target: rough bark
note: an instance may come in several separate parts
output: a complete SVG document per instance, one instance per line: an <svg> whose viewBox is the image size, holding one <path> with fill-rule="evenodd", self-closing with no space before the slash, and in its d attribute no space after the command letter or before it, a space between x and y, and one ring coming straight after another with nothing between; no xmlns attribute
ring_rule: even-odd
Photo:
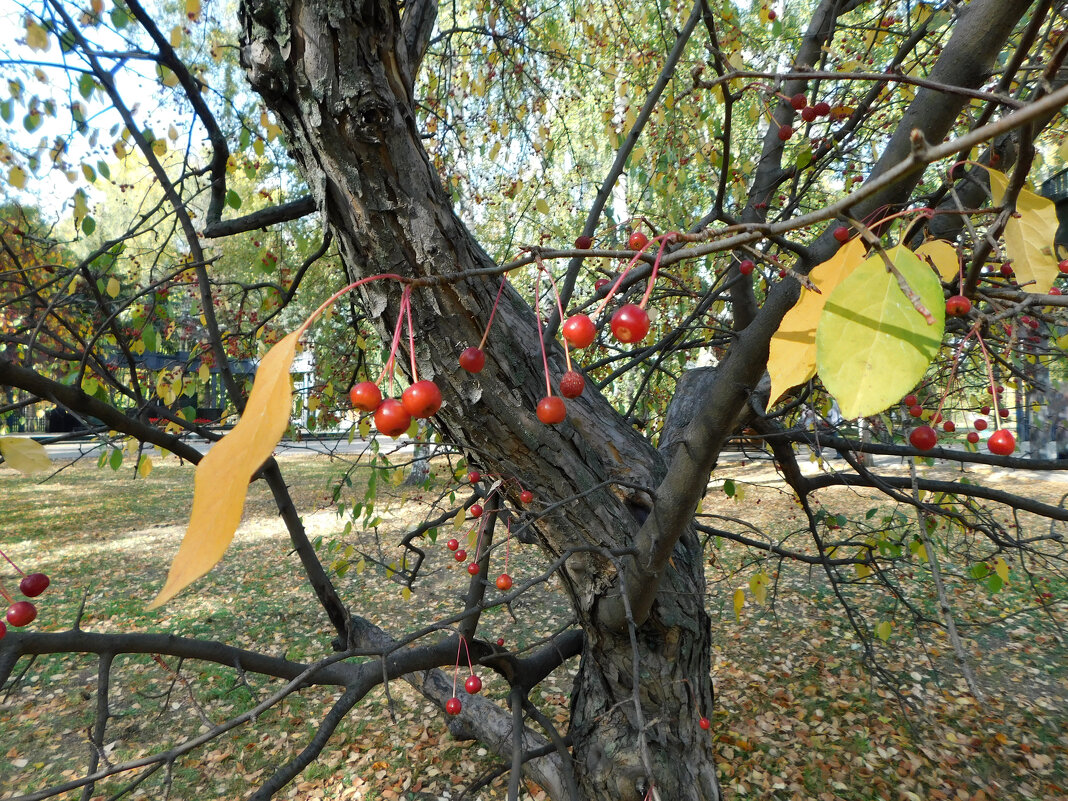
<svg viewBox="0 0 1068 801"><path fill-rule="evenodd" d="M436 278L495 266L459 221L421 145L413 113L407 45L394 5L377 0L304 4L279 0L249 0L243 4L243 56L250 82L281 120L292 152L336 241L351 279L385 272L430 282L412 289L418 370L440 386L446 403L434 422L453 440L462 444L483 471L516 478L508 490L515 502L520 484L537 495L531 509L570 499L538 523L540 545L554 557L578 548L561 571L563 584L588 635L574 701L572 727L577 780L584 798L643 799L650 769L663 799L718 799L710 738L695 725L700 712L711 708L708 619L703 610L704 581L697 539L689 536L678 546L673 570L664 578L662 599L631 641L628 630L597 630L597 606L606 594L619 595L616 566L609 554L627 550L651 503L649 494L633 487L656 488L664 470L657 452L600 397L590 392L569 405L568 422L552 428L540 424L533 411L544 390L535 314L515 291L504 292L488 346L486 368L475 378L460 370L455 355L480 339L496 292L497 276L473 275L451 283ZM363 299L386 333L396 321L402 289L396 281L369 284ZM549 363L555 375L563 373L562 353L552 350Z"/></svg>

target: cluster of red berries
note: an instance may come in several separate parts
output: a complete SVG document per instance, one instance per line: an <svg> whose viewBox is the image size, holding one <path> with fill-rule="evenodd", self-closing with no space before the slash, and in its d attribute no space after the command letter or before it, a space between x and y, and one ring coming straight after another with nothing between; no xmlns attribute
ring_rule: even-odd
<svg viewBox="0 0 1068 801"><path fill-rule="evenodd" d="M819 117L829 116L832 112L831 105L824 100L810 105L806 96L802 93L797 93L788 100L794 110L799 111L802 119L806 122L813 122ZM781 125L778 131L778 138L784 142L791 139L794 133L793 127L789 125Z"/></svg>
<svg viewBox="0 0 1068 801"><path fill-rule="evenodd" d="M461 548L459 540L451 537L446 543L446 548L453 554L453 558L458 562L464 562L468 555L466 549ZM501 592L506 592L512 588L513 580L507 572L502 572L495 581L495 585ZM481 571L478 559L478 544L476 544L476 553L471 561L467 566L467 572L474 577ZM473 519L480 519L485 511L480 504L475 503L468 510ZM520 501L524 504L530 503L534 498L533 492L529 490L522 490L519 494ZM468 473L468 481L473 485L478 483L482 477L478 471L472 471ZM482 529L477 529L478 534L472 531L472 537L477 538ZM506 551L506 571L507 569L507 549Z"/></svg>
<svg viewBox="0 0 1068 801"><path fill-rule="evenodd" d="M579 313L566 318L561 328L568 368L559 381L559 393L563 398L574 399L584 393L585 377L578 371L571 368L568 347L580 350L590 346L596 338L597 327L587 314ZM634 344L640 342L649 334L650 318L645 308L658 269L660 253L658 254L645 296L639 304L627 303L618 308L610 319L609 327L614 337L623 344ZM553 425L564 421L568 413L562 398L553 395L546 361L546 396L539 401L536 412L538 418L543 424ZM484 347L500 296L500 289L487 328L479 345L465 348L459 355L459 365L469 373L476 374L482 371L486 363ZM602 310L621 283L627 272L638 260L650 243L649 238L640 230L630 232L627 247L636 253L627 268L616 280L605 296L597 312ZM593 238L582 234L575 241L575 249L585 250L593 247ZM609 283L605 278L597 282L595 289L600 290ZM657 238L663 243L672 233Z"/></svg>
<svg viewBox="0 0 1068 801"><path fill-rule="evenodd" d="M362 411L373 413L375 426L380 433L395 438L407 431L411 424L413 418L424 419L435 415L442 405L442 394L434 382L429 380L420 380L408 387L402 394L400 400L393 398L383 399L381 391L375 382L367 381L357 383L350 391L350 400L353 407Z"/></svg>
<svg viewBox="0 0 1068 801"><path fill-rule="evenodd" d="M938 443L938 431L933 427L941 423L944 433L955 433L956 427L952 420L943 420L941 413L936 412L930 416L930 424L921 425L913 429L909 435L909 443L919 451L929 451ZM987 442L988 449L993 455L1008 456L1015 451L1015 439L1012 433L1006 429L1000 428L991 434ZM916 394L908 394L902 401L911 417L920 418L924 415L924 410ZM972 445L978 444L980 437L978 432L986 430L989 424L985 418L979 417L973 423L974 431L967 432L965 439ZM998 417L1004 419L1009 417L1009 410L1001 406L998 410ZM982 415L990 414L990 406L983 405L979 410ZM1003 387L998 386L993 394L997 396L1003 392Z"/></svg>
<svg viewBox="0 0 1068 801"><path fill-rule="evenodd" d="M15 601L0 583L0 593L9 605L5 616L8 624L17 627L25 626L32 622L37 616L36 606L30 601ZM36 573L26 574L0 550L0 554L23 576L19 584L19 591L28 598L34 598L39 596L46 590L50 583L49 577L43 573ZM6 635L7 628L4 622L0 620L0 639Z"/></svg>
<svg viewBox="0 0 1068 801"><path fill-rule="evenodd" d="M462 703L456 695L456 688L460 663L460 649L462 648L466 651L469 665L469 674L464 683L464 689L470 696L479 693L484 686L479 676L475 674L465 638L461 637L457 655L454 677L453 696L446 701L445 710L449 715L458 715L462 710ZM499 639L498 644L503 644L503 639Z"/></svg>

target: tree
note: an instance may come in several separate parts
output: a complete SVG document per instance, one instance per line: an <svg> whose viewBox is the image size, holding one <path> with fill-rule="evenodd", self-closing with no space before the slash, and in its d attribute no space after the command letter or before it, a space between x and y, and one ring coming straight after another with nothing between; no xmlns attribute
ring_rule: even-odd
<svg viewBox="0 0 1068 801"><path fill-rule="evenodd" d="M335 246L345 270L330 279L335 287L388 273L359 287L359 304L384 343L409 311L414 354L402 336L400 369L434 381L445 401L432 424L471 464L503 483L474 482L492 519L483 532L480 570L448 625L409 642L377 628L351 612L306 537L273 458L256 475L268 483L286 522L308 581L337 632L334 655L306 665L163 636L10 633L0 642L0 677L22 656L56 650L112 654L144 650L240 666L289 680L285 692L316 683L344 689L306 749L251 792L254 799L272 797L319 754L342 717L387 676L408 676L443 708L453 692L435 668L452 666L462 637L478 662L510 683L510 711L473 697L465 701L464 733L514 755L510 798L522 771L559 799L720 799L711 741L693 716L712 707L704 569L712 535L821 567L877 672L872 627L840 591L854 571L887 587L923 543L947 627L954 622L927 535L930 521L955 521L979 542L959 571L1020 556L1056 571L1060 534L1034 541L1011 534L985 504L1035 513L1055 523L1068 512L980 486L915 477L905 482L877 474L857 454L915 455L1022 470L1066 468L1065 460L1027 458L910 438L885 408L923 378L927 417L969 407L962 389L1034 383L1036 370L1059 353L1063 303L1046 208L1023 188L1040 152L1052 154L1065 134L1064 10L1049 0L973 0L970 4L816 0L745 12L728 2L697 2L692 7L570 8L476 4L441 11L433 2L243 0L237 44L204 25L172 29L134 0L84 9L56 0L25 12L26 43L32 50L60 49L69 63L71 96L59 102L28 96L24 85L6 102L26 109L25 129L69 108L73 131L88 128L85 105L92 101L109 107L116 155L135 148L155 175L162 221L149 214L85 254L73 272L100 308L92 333L45 352L39 339L5 329L0 383L197 462L201 456L184 441L187 432L213 435L171 406L168 431L151 425L133 347L146 329L119 325L134 298L173 285L191 269L196 278L190 304L234 406L244 406L244 388L230 368L223 324L215 316L225 285L212 275L205 238L221 239L318 212L326 233L309 260ZM943 291L971 302L915 368L891 358L878 378L834 348L820 357L819 375L793 377L774 361L774 338L810 274L835 258L856 271L866 249L872 254L852 294L823 299L838 310L820 336L841 338L855 309L840 300L905 288L872 313L879 322L906 319L895 341L919 342L942 319ZM524 534L552 559L577 621L575 626L531 654L514 654L479 637L482 605L493 600L486 578L499 521L532 518ZM778 544L710 526L695 517L713 471L732 437L745 433L763 443L796 494L810 540ZM566 405L566 422L542 425L534 412L565 352L554 339L562 319L539 288L542 274L556 276L562 308L580 310L599 266L635 263L615 285L596 289L660 309L649 340L615 343L598 315L600 349L587 367L586 391ZM223 218L242 201L232 188L234 164L218 101L247 114L260 101L270 114L259 123L239 112L233 140L264 154L269 140L282 141L309 194L247 215ZM918 516L918 523L877 540L850 526L833 543L810 495L828 485L871 486ZM160 158L170 147L136 116L120 76L162 87L193 116L205 148L190 145L177 163ZM147 283L109 272L129 256L121 244L147 226L172 228L185 260L177 265L153 264ZM563 662L582 655L565 740L527 704L528 692ZM830 389L848 415L893 428L894 442L866 442L847 427L815 433L797 424L803 408L829 408ZM212 97L208 68L196 61L209 48L239 45L243 70L258 102L236 90ZM806 478L798 467L798 443L842 451L850 468ZM9 143L10 185L48 171L41 149ZM886 248L947 240L955 255L929 253L943 283L919 259ZM494 313L484 367L475 377L457 367L463 348L479 345ZM300 282L266 288L259 304L291 302ZM58 139L55 168L73 170L75 148ZM75 199L75 223L86 236L90 217ZM991 195L992 166L1013 171ZM107 773L93 761L82 784ZM870 385L896 394L879 405ZM196 23L202 14L198 0L184 4ZM494 259L471 230L484 229ZM512 726L529 719L546 735Z"/></svg>

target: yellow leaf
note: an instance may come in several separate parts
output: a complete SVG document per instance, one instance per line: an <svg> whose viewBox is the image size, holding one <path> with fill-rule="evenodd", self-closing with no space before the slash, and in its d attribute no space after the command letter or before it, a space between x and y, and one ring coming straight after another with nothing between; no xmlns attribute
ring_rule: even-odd
<svg viewBox="0 0 1068 801"><path fill-rule="evenodd" d="M733 602L736 619L740 621L740 617L741 611L744 605L745 596L743 590L739 588L733 593Z"/></svg>
<svg viewBox="0 0 1068 801"><path fill-rule="evenodd" d="M899 246L885 253L934 319L931 325L905 295L894 275L888 271L881 255L875 253L853 271L828 297L817 331L817 368L824 386L837 399L843 415L847 419L877 414L896 402L920 381L940 346L945 324L945 305L941 285L931 268L910 251Z"/></svg>
<svg viewBox="0 0 1068 801"><path fill-rule="evenodd" d="M165 155L168 149L167 140L162 138L153 140L152 145L151 145L153 152L157 157L161 157Z"/></svg>
<svg viewBox="0 0 1068 801"><path fill-rule="evenodd" d="M5 465L22 473L29 474L49 470L51 466L51 462L43 445L28 437L0 437L0 452L3 456Z"/></svg>
<svg viewBox="0 0 1068 801"><path fill-rule="evenodd" d="M409 600L412 594L411 590L407 587L402 588L402 597L405 601Z"/></svg>
<svg viewBox="0 0 1068 801"><path fill-rule="evenodd" d="M187 17L191 20L196 20L201 11L201 0L186 0L185 7Z"/></svg>
<svg viewBox="0 0 1068 801"><path fill-rule="evenodd" d="M109 296L113 298L118 296L121 288L120 282L114 277L110 277L106 286L106 291Z"/></svg>
<svg viewBox="0 0 1068 801"><path fill-rule="evenodd" d="M26 183L27 175L25 171L22 167L16 165L11 167L8 174L8 181L10 185L18 189L23 189Z"/></svg>
<svg viewBox="0 0 1068 801"><path fill-rule="evenodd" d="M950 282L958 278L960 271L958 254L955 247L950 243L944 240L930 240L920 245L914 252L922 259L928 260L933 264L943 281Z"/></svg>
<svg viewBox="0 0 1068 801"><path fill-rule="evenodd" d="M798 302L784 317L777 332L771 338L768 368L771 380L770 407L789 389L809 381L816 373L816 329L827 298L842 280L850 274L863 259L864 247L860 239L854 239L840 249L831 259L815 267L809 274L809 278L822 294L802 288Z"/></svg>
<svg viewBox="0 0 1068 801"><path fill-rule="evenodd" d="M767 592L767 588L770 583L770 578L767 573L762 572L753 576L749 582L749 589L757 603L761 605L765 604Z"/></svg>
<svg viewBox="0 0 1068 801"><path fill-rule="evenodd" d="M42 26L32 21L28 21L26 25L26 41L30 49L37 51L47 51L49 48L49 42L47 32Z"/></svg>
<svg viewBox="0 0 1068 801"><path fill-rule="evenodd" d="M177 25L172 28L169 38L171 46L176 48L179 47L183 39L183 31L182 27Z"/></svg>
<svg viewBox="0 0 1068 801"><path fill-rule="evenodd" d="M878 637L884 641L887 641L891 635L892 631L892 623L889 621L883 621L876 627L875 632Z"/></svg>
<svg viewBox="0 0 1068 801"><path fill-rule="evenodd" d="M545 199L541 197L538 197L535 203L535 206L538 212L542 214L549 214L549 207Z"/></svg>
<svg viewBox="0 0 1068 801"><path fill-rule="evenodd" d="M458 528L464 525L466 518L466 509L462 508L456 513L453 519L452 524L452 528Z"/></svg>
<svg viewBox="0 0 1068 801"><path fill-rule="evenodd" d="M366 562L364 558L361 558L357 563L355 568L357 575L362 574L366 568Z"/></svg>
<svg viewBox="0 0 1068 801"><path fill-rule="evenodd" d="M207 382L210 377L210 370L209 366L205 363L201 363L198 369L198 377L201 382Z"/></svg>
<svg viewBox="0 0 1068 801"><path fill-rule="evenodd" d="M1058 224L1055 206L1051 201L1023 188L1017 197L1016 210L1019 216L1013 216L1006 224L1004 234L1006 249L1020 285L1030 292L1046 295L1059 273L1058 262L1053 247ZM1002 205L1008 180L1004 173L988 168L994 204Z"/></svg>
<svg viewBox="0 0 1068 801"><path fill-rule="evenodd" d="M998 557L995 564L995 571L1002 580L1003 582L1007 582L1009 578L1009 566L1003 557Z"/></svg>
<svg viewBox="0 0 1068 801"><path fill-rule="evenodd" d="M151 472L153 466L150 458L146 455L142 455L139 462L137 470L138 475L142 478L147 478Z"/></svg>
<svg viewBox="0 0 1068 801"><path fill-rule="evenodd" d="M253 475L271 454L288 425L292 406L292 392L289 373L293 360L299 333L298 329L280 340L262 359L244 412L232 431L214 445L196 467L193 503L189 526L172 564L164 587L148 608L157 608L213 567L226 551L240 522L249 483Z"/></svg>

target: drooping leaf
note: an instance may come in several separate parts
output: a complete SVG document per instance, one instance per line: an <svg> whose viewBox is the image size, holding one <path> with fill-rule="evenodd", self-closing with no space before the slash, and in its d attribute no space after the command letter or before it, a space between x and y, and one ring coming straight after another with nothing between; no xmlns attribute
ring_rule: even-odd
<svg viewBox="0 0 1068 801"><path fill-rule="evenodd" d="M51 466L51 461L43 445L28 437L9 437L0 437L0 452L3 456L5 465L22 473L29 474L49 470Z"/></svg>
<svg viewBox="0 0 1068 801"><path fill-rule="evenodd" d="M771 380L769 408L790 388L808 381L816 375L816 329L827 298L843 279L853 271L863 258L864 246L858 238L841 247L831 259L813 268L808 277L821 292L817 293L803 287L798 302L784 317L770 344L768 367Z"/></svg>
<svg viewBox="0 0 1068 801"><path fill-rule="evenodd" d="M213 446L196 467L193 505L188 529L171 566L165 585L148 608L156 608L211 569L226 551L240 522L249 483L254 474L271 454L288 426L292 404L292 393L289 372L295 353L299 330L286 336L271 348L261 362L244 412L232 431Z"/></svg>
<svg viewBox="0 0 1068 801"><path fill-rule="evenodd" d="M31 50L38 51L47 51L49 47L48 35L46 29L32 20L26 23L26 43Z"/></svg>
<svg viewBox="0 0 1068 801"><path fill-rule="evenodd" d="M749 584L749 588L751 593L758 604L763 605L766 603L767 589L770 584L770 576L765 572L761 572L751 577Z"/></svg>
<svg viewBox="0 0 1068 801"><path fill-rule="evenodd" d="M1016 204L1017 216L1011 217L1006 224L1004 234L1006 249L1011 260L1019 283L1029 292L1046 294L1052 286L1059 273L1058 260L1054 251L1054 241L1058 225L1055 206L1053 202L1024 188L1019 194ZM991 189L995 205L1002 205L1008 182L1007 176L997 170L989 169Z"/></svg>
<svg viewBox="0 0 1068 801"><path fill-rule="evenodd" d="M950 243L944 240L930 240L920 245L914 252L922 259L929 259L936 269L943 281L950 282L958 278L960 273L959 258L955 247Z"/></svg>
<svg viewBox="0 0 1068 801"><path fill-rule="evenodd" d="M884 642L888 640L892 632L892 623L889 621L883 621L876 626L875 631L876 635Z"/></svg>
<svg viewBox="0 0 1068 801"><path fill-rule="evenodd" d="M879 413L898 400L918 383L940 346L945 324L945 307L941 285L931 268L910 251L899 247L887 252L888 257L934 320L930 325L906 295L880 255L869 257L829 295L819 323L816 339L818 372L826 388L838 401L844 417L850 419Z"/></svg>
<svg viewBox="0 0 1068 801"><path fill-rule="evenodd" d="M739 588L734 591L733 598L733 603L736 619L740 621L740 617L742 609L744 606L745 597L744 590Z"/></svg>

